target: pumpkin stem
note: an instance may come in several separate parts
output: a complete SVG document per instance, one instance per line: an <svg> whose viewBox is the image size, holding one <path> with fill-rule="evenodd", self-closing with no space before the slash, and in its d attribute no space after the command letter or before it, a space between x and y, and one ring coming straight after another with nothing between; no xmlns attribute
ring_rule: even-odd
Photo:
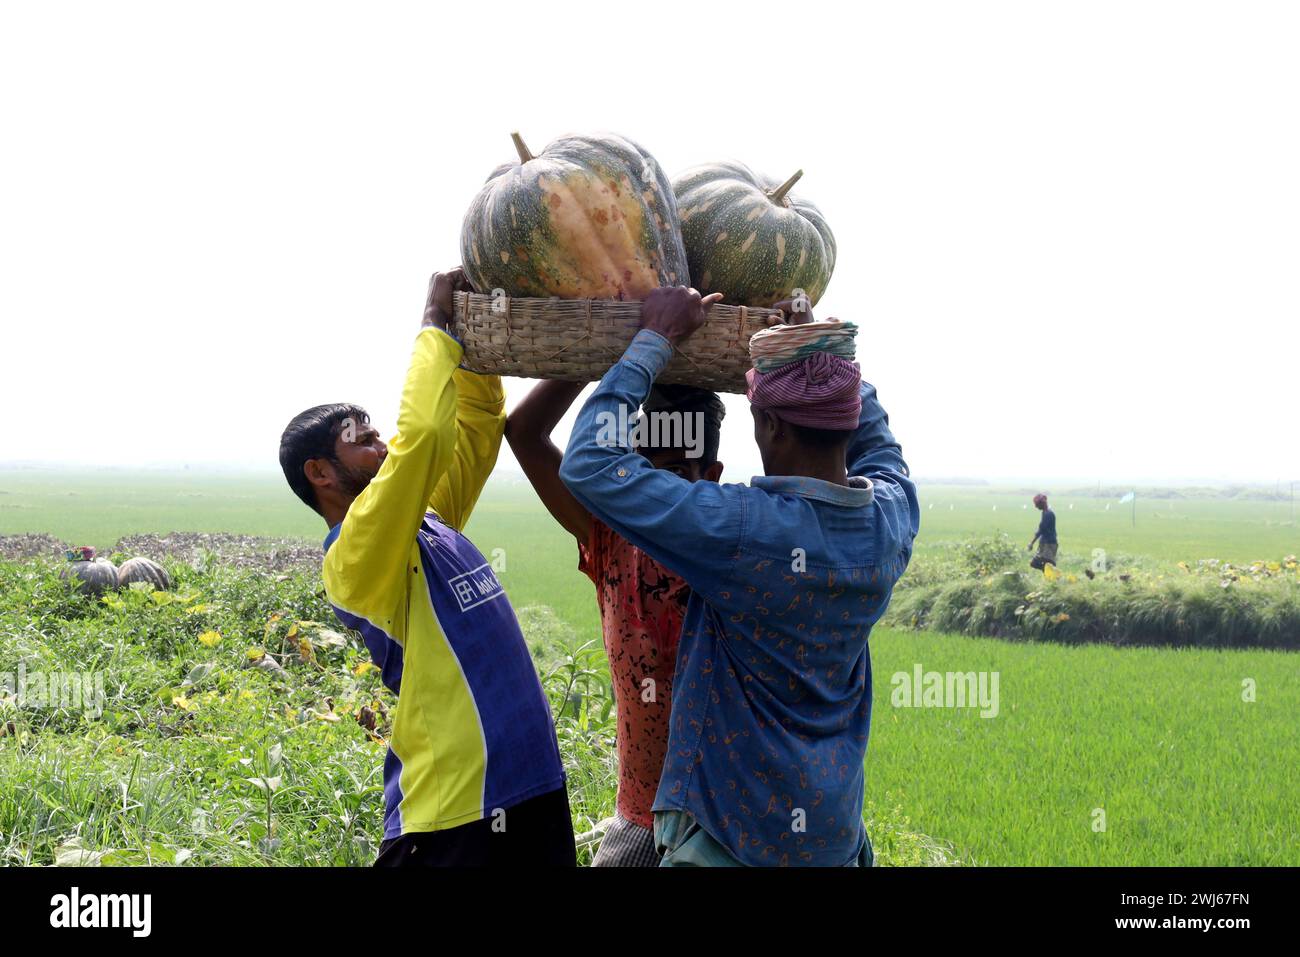
<svg viewBox="0 0 1300 957"><path fill-rule="evenodd" d="M782 205L786 195L793 186L803 176L803 170L798 170L788 179L781 185L767 194L769 199L778 205Z"/></svg>
<svg viewBox="0 0 1300 957"><path fill-rule="evenodd" d="M519 156L521 164L526 163L535 158L526 145L518 132L512 132L511 136Z"/></svg>

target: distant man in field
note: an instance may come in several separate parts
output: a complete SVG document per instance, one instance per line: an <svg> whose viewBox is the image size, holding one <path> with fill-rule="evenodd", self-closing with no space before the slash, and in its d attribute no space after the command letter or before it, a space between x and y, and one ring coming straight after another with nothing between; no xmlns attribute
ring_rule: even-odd
<svg viewBox="0 0 1300 957"><path fill-rule="evenodd" d="M1031 550L1038 544L1038 551L1030 563L1033 568L1041 570L1048 564L1056 566L1058 544L1055 513L1048 507L1047 495L1040 493L1033 497L1033 503L1042 513L1038 529L1027 547Z"/></svg>
<svg viewBox="0 0 1300 957"><path fill-rule="evenodd" d="M655 838L665 866L869 865L874 857L862 821L865 755L872 707L868 637L909 561L920 515L916 490L876 395L843 350L847 325L832 320L803 331L811 313L791 311L795 324L778 326L770 364L750 372L749 395L756 439L766 474L746 485L692 482L654 466L627 445L600 440L601 419L640 406L677 345L702 325L711 299L680 287L652 290L642 306L642 329L582 408L561 466L561 480L591 514L685 580L691 590L679 648L664 769L653 806Z"/></svg>
<svg viewBox="0 0 1300 957"><path fill-rule="evenodd" d="M341 622L361 633L386 686L400 697L384 767L385 819L379 866L575 865L576 855L564 776L550 709L515 616L491 566L461 532L496 460L505 423L501 379L460 370L461 344L448 332L453 290L469 288L460 270L434 275L403 392L395 437L386 446L361 407L345 404L318 406L296 416L283 431L279 458L289 485L329 526L323 572L326 594Z"/></svg>
<svg viewBox="0 0 1300 957"><path fill-rule="evenodd" d="M546 381L539 383L508 417L505 434L512 450L549 513L578 540L579 568L595 583L616 705L616 741L619 769L615 820L600 844L592 866L658 866L661 860L654 841L652 807L667 749L673 676L689 591L684 579L594 516L571 494L559 477L562 455L549 436L584 386L580 383ZM634 450L653 466L690 482L718 482L724 466L717 460L724 407L715 393L686 386L659 386L651 390L640 417L629 423Z"/></svg>

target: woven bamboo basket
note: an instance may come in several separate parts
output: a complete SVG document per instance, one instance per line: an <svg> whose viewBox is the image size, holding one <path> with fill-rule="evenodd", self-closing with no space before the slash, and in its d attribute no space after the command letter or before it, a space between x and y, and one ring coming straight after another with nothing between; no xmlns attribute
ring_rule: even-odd
<svg viewBox="0 0 1300 957"><path fill-rule="evenodd" d="M463 366L473 371L521 377L586 382L599 380L622 355L640 327L640 301L587 300L494 297L472 293L455 293L454 332L464 346ZM779 321L780 310L713 304L704 325L681 345L657 381L691 385L717 391L744 393L745 374L750 367L748 345L751 335Z"/></svg>

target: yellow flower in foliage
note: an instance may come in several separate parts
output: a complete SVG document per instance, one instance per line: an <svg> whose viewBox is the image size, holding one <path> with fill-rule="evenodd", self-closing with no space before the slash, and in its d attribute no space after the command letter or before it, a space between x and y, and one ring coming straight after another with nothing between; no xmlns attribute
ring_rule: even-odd
<svg viewBox="0 0 1300 957"><path fill-rule="evenodd" d="M1052 622L1059 624L1070 620L1070 615L1067 613L1059 613L1052 618Z"/></svg>
<svg viewBox="0 0 1300 957"><path fill-rule="evenodd" d="M353 675L360 677L365 675L371 671L378 670L376 665L369 661L364 661L357 664L352 671Z"/></svg>
<svg viewBox="0 0 1300 957"><path fill-rule="evenodd" d="M217 631L206 631L198 636L198 641L205 646L210 648L214 647L222 641L222 637Z"/></svg>
<svg viewBox="0 0 1300 957"><path fill-rule="evenodd" d="M195 705L183 694L179 694L172 697L172 705L186 711L191 711L195 709Z"/></svg>
<svg viewBox="0 0 1300 957"><path fill-rule="evenodd" d="M258 647L250 647L246 652L246 656L249 661L258 661L265 657L266 653L265 649Z"/></svg>
<svg viewBox="0 0 1300 957"><path fill-rule="evenodd" d="M1049 563L1049 564L1044 565L1043 571L1045 579L1049 581L1055 581L1061 576L1055 566Z"/></svg>

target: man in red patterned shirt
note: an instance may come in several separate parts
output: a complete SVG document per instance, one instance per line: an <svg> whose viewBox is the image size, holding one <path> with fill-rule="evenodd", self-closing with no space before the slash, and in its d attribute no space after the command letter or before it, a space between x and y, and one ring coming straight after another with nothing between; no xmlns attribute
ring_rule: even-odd
<svg viewBox="0 0 1300 957"><path fill-rule="evenodd" d="M654 842L652 805L661 776L667 742L673 673L689 589L683 580L589 514L558 478L562 454L549 435L584 386L578 383L542 381L508 417L505 434L515 456L549 512L579 543L579 567L595 583L616 702L619 778L615 821L600 846L592 866L658 866L660 859ZM724 467L717 460L724 406L714 393L685 386L662 385L652 391L639 418L634 408L607 425L611 432L628 428L633 446L657 468L669 470L691 481L718 481Z"/></svg>

